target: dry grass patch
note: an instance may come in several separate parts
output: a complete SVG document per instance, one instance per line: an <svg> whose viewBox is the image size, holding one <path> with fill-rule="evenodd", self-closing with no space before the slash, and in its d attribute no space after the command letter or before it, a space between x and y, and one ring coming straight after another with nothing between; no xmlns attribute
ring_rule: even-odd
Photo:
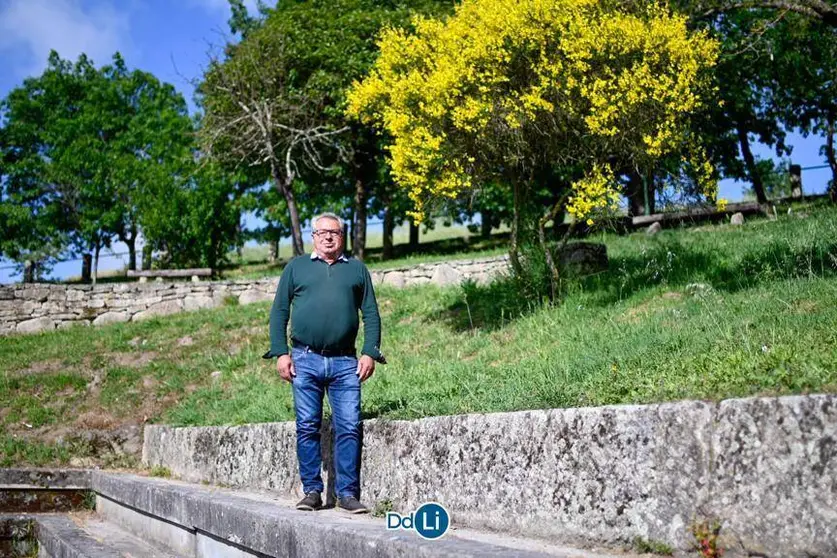
<svg viewBox="0 0 837 558"><path fill-rule="evenodd" d="M143 368L158 358L159 354L155 351L144 351L137 353L111 353L107 354L108 360L119 366L131 368Z"/></svg>

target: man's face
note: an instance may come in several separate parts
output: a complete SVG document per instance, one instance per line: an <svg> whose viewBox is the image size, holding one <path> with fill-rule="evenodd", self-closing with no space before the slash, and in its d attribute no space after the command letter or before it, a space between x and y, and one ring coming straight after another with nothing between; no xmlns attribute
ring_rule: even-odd
<svg viewBox="0 0 837 558"><path fill-rule="evenodd" d="M343 250L344 243L343 232L340 227L338 222L333 219L327 218L320 218L317 222L317 229L313 231L313 235L315 250L319 255L331 258L339 257Z"/></svg>

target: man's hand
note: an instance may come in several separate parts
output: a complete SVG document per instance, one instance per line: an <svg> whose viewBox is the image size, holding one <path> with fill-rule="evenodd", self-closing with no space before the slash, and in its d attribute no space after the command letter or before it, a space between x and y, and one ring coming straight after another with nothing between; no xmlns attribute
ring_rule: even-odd
<svg viewBox="0 0 837 558"><path fill-rule="evenodd" d="M292 382L296 374L295 373L294 365L291 358L287 353L283 355L279 356L277 363L277 371L282 379L288 382Z"/></svg>
<svg viewBox="0 0 837 558"><path fill-rule="evenodd" d="M357 374L361 383L370 378L374 372L376 362L370 356L366 355L362 355L358 362Z"/></svg>

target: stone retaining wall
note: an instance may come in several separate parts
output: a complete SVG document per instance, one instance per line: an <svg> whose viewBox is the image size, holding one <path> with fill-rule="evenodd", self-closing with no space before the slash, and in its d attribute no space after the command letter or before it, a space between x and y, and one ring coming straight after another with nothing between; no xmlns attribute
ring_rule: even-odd
<svg viewBox="0 0 837 558"><path fill-rule="evenodd" d="M726 400L719 403L689 401L652 405L527 411L522 412L436 417L413 421L370 420L364 423L361 495L369 504L391 502L397 511L410 512L426 501L437 501L449 508L455 525L479 527L577 545L622 545L640 536L687 551L696 541L689 528L703 522L721 522L720 542L730 556L794 557L837 556L837 395ZM204 481L299 494L293 422L229 427L173 428L162 426L146 426L143 463L168 467L174 475L193 482Z"/></svg>
<svg viewBox="0 0 837 558"><path fill-rule="evenodd" d="M96 325L132 321L197 309L216 307L228 302L243 304L273 300L278 278L255 280L256 281L123 283L99 285L95 287L79 285L31 284L0 285L0 335L15 333L31 333L78 325ZM467 279L485 283L507 266L507 256L500 257L433 263L372 272L374 282L400 287L432 283L440 285L456 284Z"/></svg>

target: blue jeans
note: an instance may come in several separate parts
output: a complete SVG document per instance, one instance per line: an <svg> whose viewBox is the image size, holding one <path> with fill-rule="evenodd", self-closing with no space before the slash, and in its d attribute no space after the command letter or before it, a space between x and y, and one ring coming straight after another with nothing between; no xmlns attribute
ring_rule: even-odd
<svg viewBox="0 0 837 558"><path fill-rule="evenodd" d="M333 417L332 422L334 437L334 461L336 476L335 494L339 498L350 496L359 497L361 387L357 372L358 361L354 356L324 357L309 350L294 347L291 353L296 375L292 383L296 420L297 454L304 493L325 491L321 475L321 430L324 394L327 390Z"/></svg>

